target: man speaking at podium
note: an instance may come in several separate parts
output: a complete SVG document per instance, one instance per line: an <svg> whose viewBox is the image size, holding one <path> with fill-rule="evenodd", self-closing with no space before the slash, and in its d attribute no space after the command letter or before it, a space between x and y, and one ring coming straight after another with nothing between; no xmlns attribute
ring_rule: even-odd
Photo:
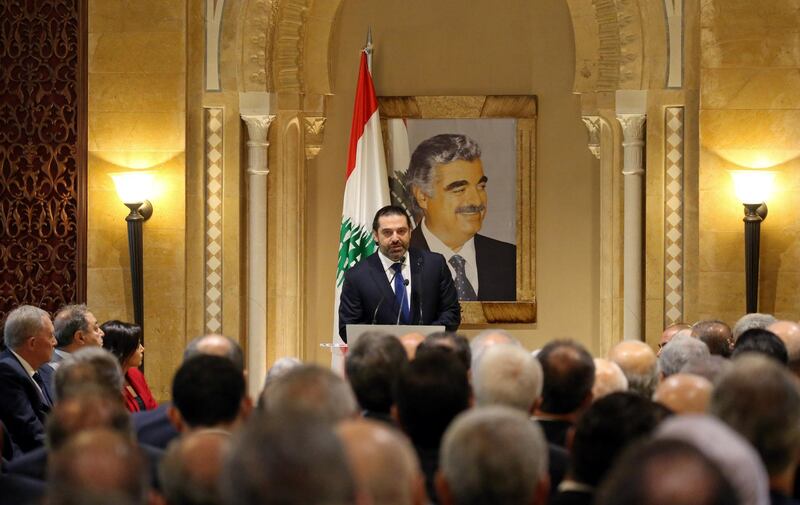
<svg viewBox="0 0 800 505"><path fill-rule="evenodd" d="M357 324L444 325L448 331L455 331L460 323L460 307L451 273L442 255L416 249L409 249L411 234L410 220L402 208L390 205L382 208L377 212L373 221L373 238L379 247L379 251L364 259L345 273L341 294L339 310L339 335L347 342L346 325Z"/></svg>

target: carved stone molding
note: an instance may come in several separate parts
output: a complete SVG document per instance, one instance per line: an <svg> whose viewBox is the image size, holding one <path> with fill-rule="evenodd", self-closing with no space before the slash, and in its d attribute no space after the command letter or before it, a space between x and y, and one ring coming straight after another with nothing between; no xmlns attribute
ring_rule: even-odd
<svg viewBox="0 0 800 505"><path fill-rule="evenodd" d="M600 159L601 139L600 140L601 120L600 116L585 115L582 116L582 120L588 132L588 148L596 159Z"/></svg>
<svg viewBox="0 0 800 505"><path fill-rule="evenodd" d="M323 116L304 116L305 136L305 155L307 160L314 159L320 152L323 144L325 127L327 118Z"/></svg>
<svg viewBox="0 0 800 505"><path fill-rule="evenodd" d="M274 56L274 70L276 91L284 92L304 92L303 73L304 35L306 15L309 8L307 0L283 0L278 11L279 20L277 26Z"/></svg>
<svg viewBox="0 0 800 505"><path fill-rule="evenodd" d="M639 0L617 0L617 21L619 29L619 40L620 46L619 50L620 64L618 89L640 89L642 85L643 47L642 27Z"/></svg>
<svg viewBox="0 0 800 505"><path fill-rule="evenodd" d="M598 73L596 85L596 90L616 90L618 87L620 71L620 37L616 2L612 0L596 0L595 5L599 33L598 66Z"/></svg>
<svg viewBox="0 0 800 505"><path fill-rule="evenodd" d="M266 91L274 88L274 83L271 66L267 62L272 60L273 43L277 14L278 0L250 0L242 10L242 20L243 18L241 81L245 91Z"/></svg>

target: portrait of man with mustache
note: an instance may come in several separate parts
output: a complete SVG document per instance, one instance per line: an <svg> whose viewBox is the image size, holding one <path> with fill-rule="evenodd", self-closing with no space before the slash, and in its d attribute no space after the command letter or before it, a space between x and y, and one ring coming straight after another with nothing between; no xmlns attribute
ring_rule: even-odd
<svg viewBox="0 0 800 505"><path fill-rule="evenodd" d="M425 140L418 145L411 156L404 184L413 198L411 204L417 217L422 216L412 233L410 246L442 254L445 258L453 276L460 301L512 301L516 299L516 245L479 234L488 208L486 187L489 181L484 172L479 144L465 134L438 134Z"/></svg>

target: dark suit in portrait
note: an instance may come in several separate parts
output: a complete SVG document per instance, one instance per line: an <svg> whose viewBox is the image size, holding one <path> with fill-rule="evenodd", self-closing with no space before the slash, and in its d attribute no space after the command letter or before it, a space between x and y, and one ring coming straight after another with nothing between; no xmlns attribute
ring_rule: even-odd
<svg viewBox="0 0 800 505"><path fill-rule="evenodd" d="M346 341L346 324L396 324L398 317L399 307L380 258L376 252L360 262L345 273L340 300L339 315L339 335ZM411 248L408 252L411 272L410 325L444 325L448 331L455 331L461 322L460 307L450 271L441 255Z"/></svg>
<svg viewBox="0 0 800 505"><path fill-rule="evenodd" d="M516 246L512 244L476 234L474 240L476 259L476 265L478 273L478 284L477 299L481 301L516 301ZM430 249L420 226L416 226L411 235L410 246L426 251Z"/></svg>
<svg viewBox="0 0 800 505"><path fill-rule="evenodd" d="M22 365L9 349L0 352L0 418L7 430L15 450L15 455L33 450L44 445L44 420L51 407L43 399L38 389Z"/></svg>

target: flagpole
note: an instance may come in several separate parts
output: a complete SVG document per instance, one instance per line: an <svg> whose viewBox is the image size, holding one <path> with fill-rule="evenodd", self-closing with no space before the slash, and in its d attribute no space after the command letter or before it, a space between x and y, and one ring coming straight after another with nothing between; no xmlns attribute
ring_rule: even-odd
<svg viewBox="0 0 800 505"><path fill-rule="evenodd" d="M368 27L366 42L365 46L362 50L366 53L367 57L367 66L371 75L372 73L372 63L373 45L372 38L371 27Z"/></svg>

